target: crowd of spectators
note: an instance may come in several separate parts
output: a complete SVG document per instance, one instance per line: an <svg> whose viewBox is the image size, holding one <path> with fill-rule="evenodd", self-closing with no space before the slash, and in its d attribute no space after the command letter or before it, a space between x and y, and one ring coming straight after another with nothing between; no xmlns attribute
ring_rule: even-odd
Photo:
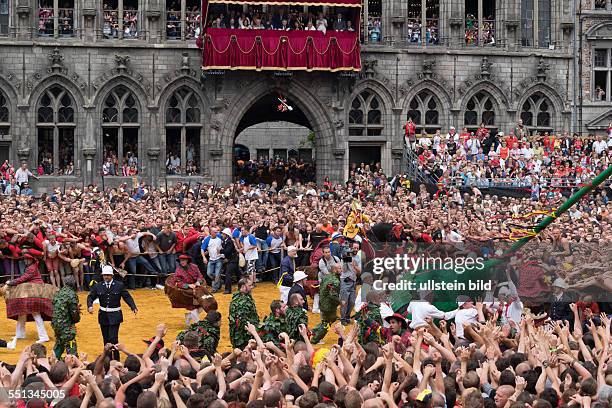
<svg viewBox="0 0 612 408"><path fill-rule="evenodd" d="M252 339L239 348L218 351L216 342L203 351L191 335L169 340L164 323L141 335L149 341L141 350L108 344L101 356L68 355L60 359L48 356L45 346L37 343L24 349L16 364L0 364L1 389L58 390L66 394L57 407L303 407L398 407L439 408L453 406L510 408L609 407L612 397L612 374L610 361L610 305L606 300L612 286L605 250L612 237L610 219L612 207L599 189L569 212L558 216L554 224L535 239L553 249L548 253L527 252L512 258L509 264L518 278L507 272L507 283L488 293L484 302L462 296L451 310L443 312L434 307L435 293L423 291L403 309L395 309L389 293L371 288L371 274L361 273L361 306L353 321L333 326L339 342L323 348L311 340L309 329L316 321L296 328L268 324L264 333L249 325L245 326ZM3 270L22 270L21 259L26 253L44 260L45 278L61 286L64 275L74 273L82 289L88 285L81 272L95 269L96 251L102 251L114 266L128 268L128 287L150 285L173 268L171 260L181 253L189 253L206 277L204 241L221 230L230 231L238 251L247 251L241 244L255 234L259 249L258 262L276 246L289 251L302 240L303 250L343 231L354 198L361 198L363 213L369 215L367 229L381 223L402 223L406 242L441 242L479 248L511 242L511 223L519 215L556 208L563 199L559 193L543 194L537 200L482 195L476 191L463 195L453 188L448 195L432 194L386 178L379 165L355 165L352 180L341 186L325 181L323 187L288 181L282 190L272 185L189 186L179 183L165 191L144 185L99 191L97 187L58 189L38 199L16 196L0 201L0 210L7 215L0 230L1 263ZM534 314L526 308L527 296L533 293L548 300L547 315ZM290 312L275 300L268 323ZM211 312L205 321L225 331L228 325ZM44 406L44 401L26 397L22 406ZM243 278L238 290L247 295L253 285ZM575 303L571 291L591 290ZM300 305L300 295L293 295L290 306ZM48 261L58 257L68 270ZM113 348L122 353L122 361L114 358ZM330 273L344 273L344 268L332 267ZM151 276L135 277L136 272Z"/></svg>
<svg viewBox="0 0 612 408"><path fill-rule="evenodd" d="M182 34L181 29L184 23L184 34L186 40L197 38L200 34L201 15L199 6L195 4L192 8L187 7L184 22L182 20L182 16L180 2L178 4L173 2L166 10L166 37L173 39L180 39Z"/></svg>
<svg viewBox="0 0 612 408"><path fill-rule="evenodd" d="M473 132L464 127L460 133L453 128L445 135L438 131L431 137L426 134L407 136L407 140L412 146L418 158L420 169L435 176L441 184L483 187L498 185L529 187L538 191L544 188L556 188L573 187L582 184L603 168L610 165L612 150L612 124L610 124L607 137L590 135L581 137L564 132L560 134L545 132L531 137L526 127L519 121L514 129L507 136L502 132L492 132L483 124Z"/></svg>
<svg viewBox="0 0 612 408"><path fill-rule="evenodd" d="M183 174L189 176L197 175L198 171L197 166L194 160L189 160L185 169L181 168L181 161L179 156L174 154L170 154L166 161L166 173L169 175L179 175Z"/></svg>
<svg viewBox="0 0 612 408"><path fill-rule="evenodd" d="M137 175L138 173L139 164L137 155L133 152L137 151L137 145L132 146L126 145L127 149L128 149L126 155L120 163L119 159L114 151L110 149L105 149L106 159L102 166L102 174L105 176L118 176L129 177Z"/></svg>
<svg viewBox="0 0 612 408"><path fill-rule="evenodd" d="M435 45L439 43L439 30L438 23L440 21L436 18L427 19L425 31L425 39L423 42L422 21L419 19L409 19L407 26L407 42L417 44L431 44Z"/></svg>
<svg viewBox="0 0 612 408"><path fill-rule="evenodd" d="M119 38L119 31L121 28L119 24L120 19L122 19L123 27L123 38L134 38L138 37L138 11L135 7L124 5L123 16L119 16L119 10L108 3L104 2L103 7L103 20L102 31L105 38Z"/></svg>
<svg viewBox="0 0 612 408"><path fill-rule="evenodd" d="M58 9L58 24L57 29L59 35L68 36L73 35L74 25L74 7L72 3L61 2ZM37 12L38 16L38 33L42 36L53 36L54 34L55 22L54 9L52 5L47 6L41 5Z"/></svg>
<svg viewBox="0 0 612 408"><path fill-rule="evenodd" d="M304 183L314 182L316 176L314 162L289 157L289 159L275 158L271 159L263 158L256 160L248 160L238 159L235 163L235 174L241 182L255 185L261 183L270 185L274 182L276 187L283 187L288 180Z"/></svg>
<svg viewBox="0 0 612 408"><path fill-rule="evenodd" d="M493 16L489 16L484 20L482 22L482 31L480 40L479 38L479 20L472 14L467 14L465 22L465 45L486 45L495 46L495 30L494 28L495 20Z"/></svg>
<svg viewBox="0 0 612 408"><path fill-rule="evenodd" d="M327 16L322 12L317 13L291 12L287 12L282 6L276 10L265 13L256 11L252 9L245 13L237 12L231 9L228 14L222 13L211 16L208 25L213 28L246 29L261 29L291 31L292 30L302 30L319 31L326 35L327 30L342 31L356 31L354 23L351 19L347 19L342 13ZM380 20L378 20L378 32L380 32Z"/></svg>

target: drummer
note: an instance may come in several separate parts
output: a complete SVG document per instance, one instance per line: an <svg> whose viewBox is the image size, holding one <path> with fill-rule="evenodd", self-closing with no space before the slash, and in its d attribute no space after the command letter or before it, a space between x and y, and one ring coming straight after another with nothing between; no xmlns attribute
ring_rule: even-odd
<svg viewBox="0 0 612 408"><path fill-rule="evenodd" d="M178 258L179 262L176 267L174 275L168 278L166 284L178 287L184 289L194 289L198 286L205 284L204 278L196 264L191 262L191 257L185 254L181 254ZM185 313L186 325L188 326L199 321L199 315L202 310L199 306L189 304L181 305L177 305L173 303L173 307L178 307L187 309L189 312Z"/></svg>
<svg viewBox="0 0 612 408"><path fill-rule="evenodd" d="M12 342L12 348L14 348L17 339L25 339L26 335L25 326L28 316L31 316L36 323L39 339L36 343L43 343L49 341L49 337L45 328L43 318L41 314L50 319L52 315L52 303L51 298L46 299L39 296L38 297L22 298L19 299L7 300L7 314L9 318L17 320L16 335ZM28 253L24 254L24 260L26 267L24 274L18 278L7 282L7 286L14 287L26 283L45 285L40 273L38 260Z"/></svg>

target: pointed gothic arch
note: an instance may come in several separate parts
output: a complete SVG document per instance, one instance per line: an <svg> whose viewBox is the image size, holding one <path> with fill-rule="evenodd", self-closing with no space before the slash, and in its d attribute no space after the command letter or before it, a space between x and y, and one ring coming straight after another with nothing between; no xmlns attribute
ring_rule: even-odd
<svg viewBox="0 0 612 408"><path fill-rule="evenodd" d="M75 139L75 130L77 121L76 114L77 110L74 96L64 87L58 83L48 86L40 95L36 104L36 141L34 154L37 166L42 166L44 175L74 175L76 158Z"/></svg>
<svg viewBox="0 0 612 408"><path fill-rule="evenodd" d="M380 136L385 128L384 111L384 106L378 93L368 88L366 88L352 98L349 112L348 113L348 136Z"/></svg>
<svg viewBox="0 0 612 408"><path fill-rule="evenodd" d="M319 183L323 182L323 175L328 175L333 182L340 181L344 176L344 146L339 142L330 113L329 107L323 104L320 98L315 97L308 88L298 81L293 81L289 87L278 86L267 80L261 80L242 90L240 97L229 102L226 109L221 109L211 120L211 137L210 162L209 173L217 183L226 183L231 180L232 168L226 164L232 161L234 141L245 121L244 118L255 104L265 95L271 94L276 98L280 92L283 97L292 102L293 109L302 112L315 136L317 179Z"/></svg>
<svg viewBox="0 0 612 408"><path fill-rule="evenodd" d="M175 89L168 97L163 108L164 134L165 150L164 161L167 174L176 174L192 176L201 173L203 164L202 160L203 104L199 94L189 87L184 85Z"/></svg>
<svg viewBox="0 0 612 408"><path fill-rule="evenodd" d="M142 106L137 96L130 87L124 84L119 84L107 91L102 100L99 115L102 131L101 142L104 162L103 171L109 176L133 176L138 174L141 162L140 131L141 127L144 122Z"/></svg>

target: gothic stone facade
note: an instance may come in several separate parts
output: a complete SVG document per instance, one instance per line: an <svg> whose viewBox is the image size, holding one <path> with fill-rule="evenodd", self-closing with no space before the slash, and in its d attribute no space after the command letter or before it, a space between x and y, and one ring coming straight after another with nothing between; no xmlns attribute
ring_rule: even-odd
<svg viewBox="0 0 612 408"><path fill-rule="evenodd" d="M579 51L575 62L578 80L575 85L578 99L576 113L577 127L589 133L604 134L607 128L612 121L612 7L612 0L581 0L578 4L580 8L577 27L578 39L577 47ZM604 92L603 96L597 92L598 86Z"/></svg>
<svg viewBox="0 0 612 408"><path fill-rule="evenodd" d="M35 5L22 0L17 5L11 3L13 25L8 38L1 38L0 89L4 98L0 126L3 145L10 144L11 161L27 161L32 169L38 165L40 126L53 129L45 134L53 143L52 156L56 160L62 148L62 120L72 126L74 138L74 176L64 176L68 183L100 183L104 139L109 132L137 139L140 176L158 186L164 182L166 154L169 138L168 121L196 132L195 157L204 176L197 180L225 183L232 179L232 149L241 118L262 95L281 92L304 114L316 137L315 147L318 177L328 176L337 182L347 176L350 146L371 146L379 150L383 168L398 172L401 162L403 126L409 115L429 134L439 129L446 134L450 126L474 129L483 121L490 129L509 132L520 117L525 119L533 129L544 131L578 130L572 114L574 92L573 23L571 0L552 0L554 13L551 35L553 48L520 47L520 1L504 1L497 13L497 47L466 47L463 42L463 29L450 10L464 11L458 0L442 2L440 18L441 45L416 47L394 42L404 24L397 17L402 1L383 2L383 44L365 44L362 49L363 71L354 77L341 74L297 72L288 77L266 72L229 72L200 78L200 52L191 41L166 41L160 33L163 24L158 5L141 4L139 17L146 30L140 39L101 39L98 31L100 10L86 4L77 7L76 19L82 28L75 38L41 38L31 34L35 21ZM43 177L38 185L40 192L63 180L59 177ZM603 110L584 104L585 131L587 116ZM125 180L105 177L107 185ZM179 138L185 145L184 131Z"/></svg>

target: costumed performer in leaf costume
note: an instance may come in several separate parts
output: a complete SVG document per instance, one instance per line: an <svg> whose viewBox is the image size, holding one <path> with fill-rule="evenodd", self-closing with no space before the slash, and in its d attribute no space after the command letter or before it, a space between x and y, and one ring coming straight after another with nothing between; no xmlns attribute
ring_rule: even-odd
<svg viewBox="0 0 612 408"><path fill-rule="evenodd" d="M385 343L384 339L381 333L381 329L383 328L383 320L380 311L380 302L382 298L383 292L379 291L371 291L367 293L366 298L367 303L364 303L356 316L356 322L359 327L359 340L360 344L364 345L370 342L375 342L381 344Z"/></svg>
<svg viewBox="0 0 612 408"><path fill-rule="evenodd" d="M295 293L289 297L289 307L285 310L286 322L286 331L290 338L299 341L303 340L299 330L299 325L302 324L306 327L308 327L308 318L307 313L303 306L305 301L301 294Z"/></svg>
<svg viewBox="0 0 612 408"><path fill-rule="evenodd" d="M188 348L191 355L196 358L200 358L206 355L213 356L216 352L220 338L220 325L221 315L217 310L213 310L207 313L206 318L190 325L188 329L180 332L176 339ZM192 343L190 339L194 340Z"/></svg>
<svg viewBox="0 0 612 408"><path fill-rule="evenodd" d="M259 319L255 303L251 293L254 284L247 278L242 278L238 283L238 291L233 294L229 309L229 326L230 338L233 348L237 348L244 349L252 337L246 329L247 324L251 323L256 327L259 323Z"/></svg>
<svg viewBox="0 0 612 408"><path fill-rule="evenodd" d="M313 337L311 340L313 344L316 344L324 338L332 324L337 320L337 310L340 303L339 295L340 291L340 282L339 277L342 270L342 266L338 264L332 266L332 272L324 277L320 285L320 301L321 323L313 329Z"/></svg>
<svg viewBox="0 0 612 408"><path fill-rule="evenodd" d="M270 341L272 341L275 345L280 346L280 340L279 335L287 330L286 315L285 317L286 306L279 300L275 300L271 302L270 307L271 313L263 319L262 323L257 329L258 334L264 343Z"/></svg>
<svg viewBox="0 0 612 408"><path fill-rule="evenodd" d="M57 359L60 359L65 350L66 354L77 355L76 330L76 325L80 320L80 306L78 297L76 291L77 286L75 276L67 276L64 280L64 285L54 297L52 302L54 312L51 324L55 334L55 339L54 352Z"/></svg>

